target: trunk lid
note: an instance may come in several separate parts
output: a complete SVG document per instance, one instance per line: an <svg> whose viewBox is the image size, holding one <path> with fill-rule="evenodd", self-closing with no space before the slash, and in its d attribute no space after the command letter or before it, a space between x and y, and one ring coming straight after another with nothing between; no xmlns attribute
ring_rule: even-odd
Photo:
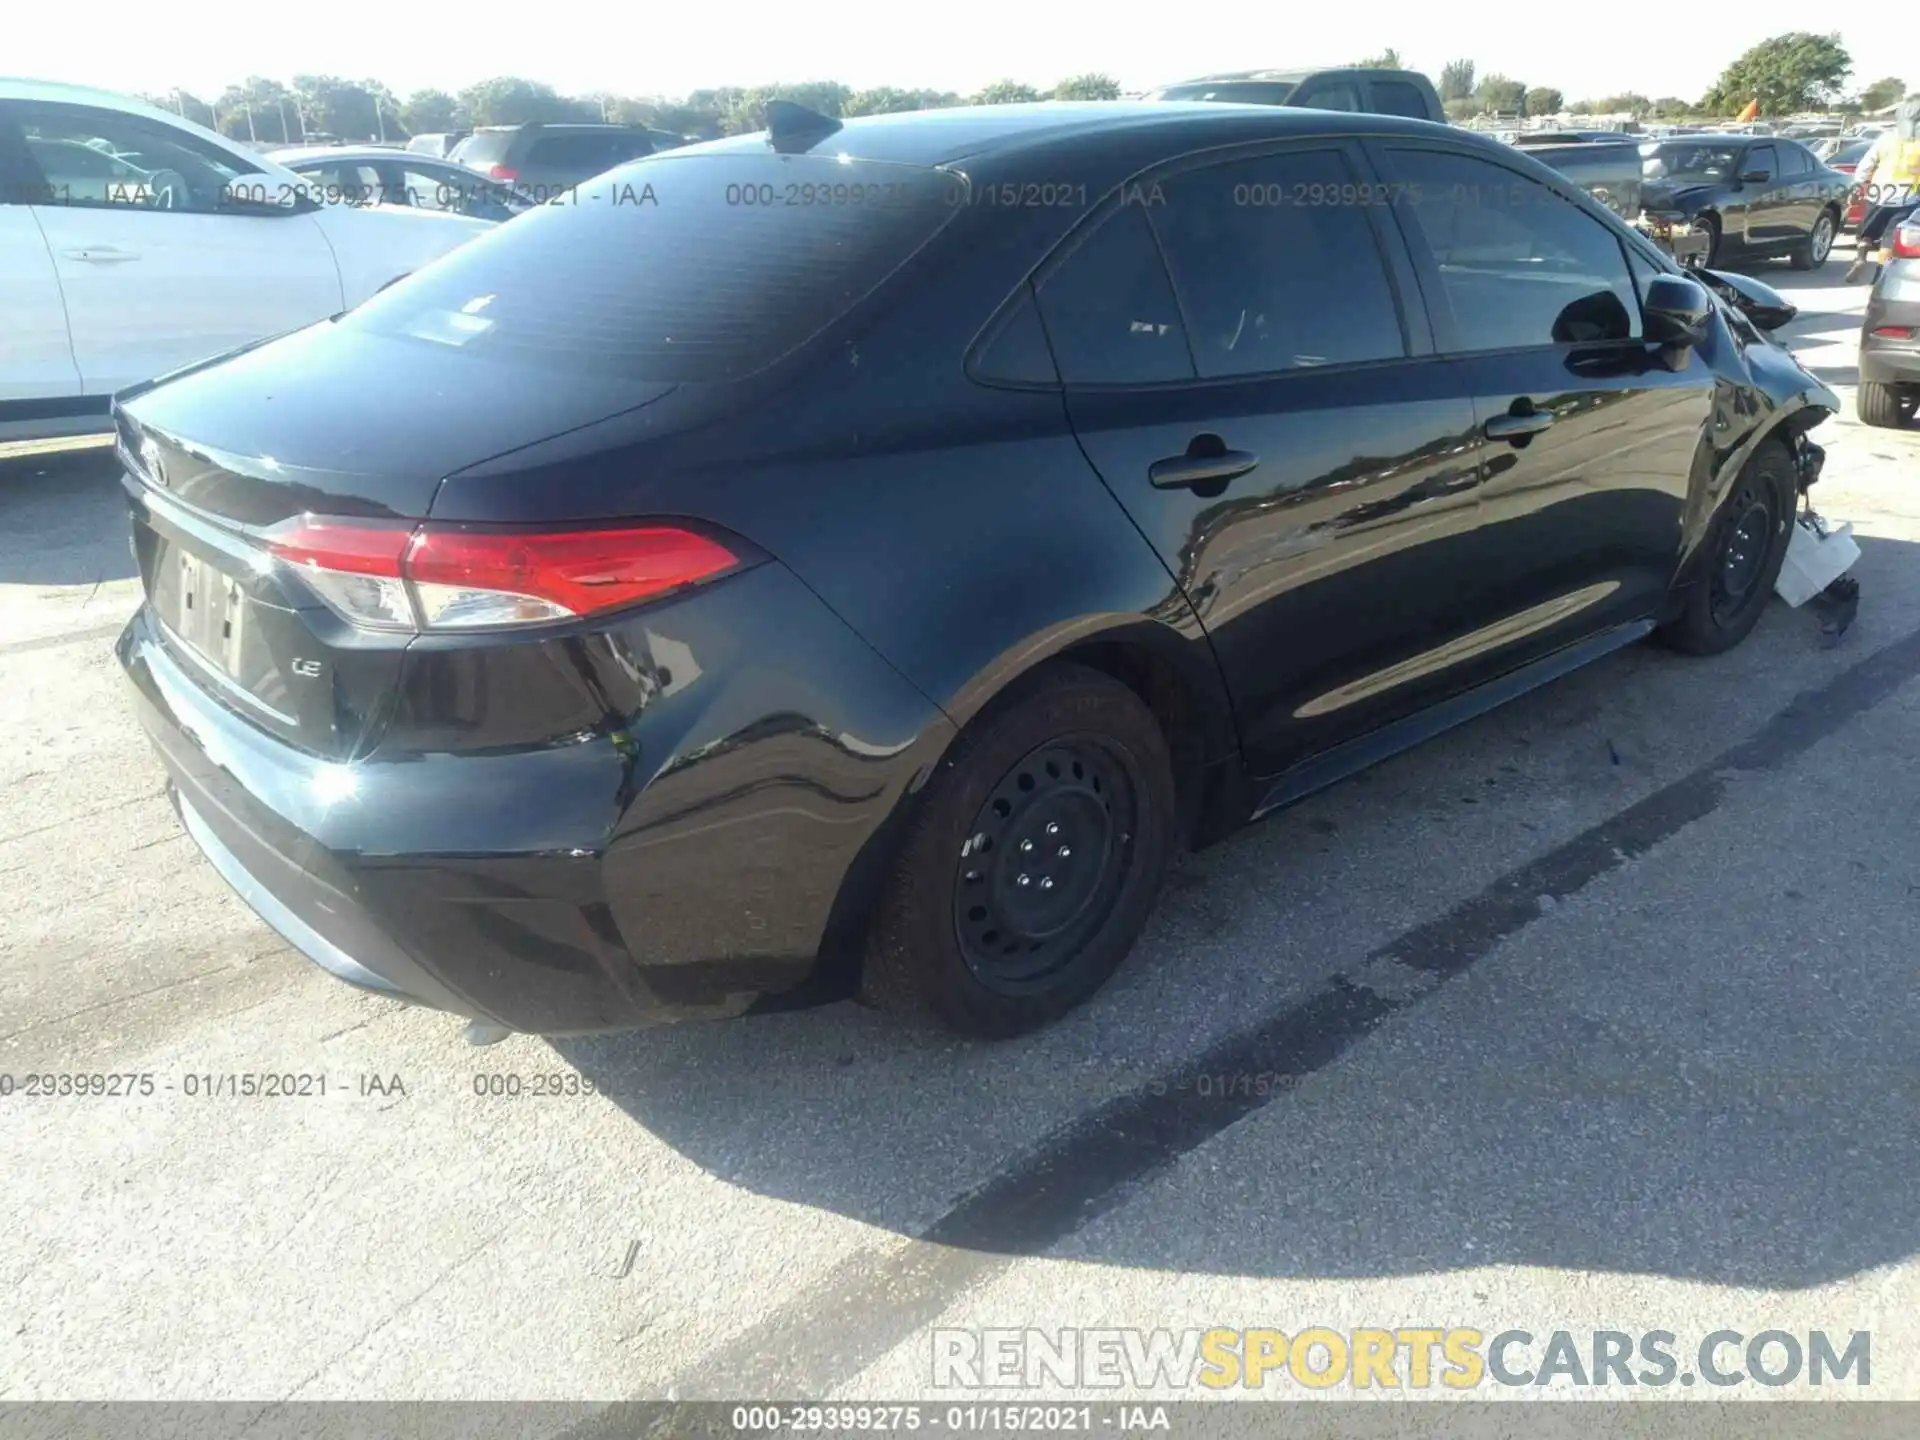
<svg viewBox="0 0 1920 1440"><path fill-rule="evenodd" d="M226 704L290 743L331 759L366 753L379 740L413 636L348 622L307 579L315 574L268 549L276 528L308 515L407 525L429 519L446 477L602 422L644 424L655 434L714 420L714 408L738 401L733 383L769 373L879 287L957 213L951 178L926 167L802 154L669 152L610 173L563 205L547 205L493 229L336 318L128 391L115 412L133 512L134 542L152 615L185 670ZM652 492L628 472L613 477L601 518L646 517ZM568 508L559 499L524 496L485 514L461 517L487 523L537 523ZM733 392L729 401L690 402L698 392Z"/></svg>
<svg viewBox="0 0 1920 1440"><path fill-rule="evenodd" d="M270 733L317 756L347 760L376 743L411 636L360 630L343 619L267 549L270 528L304 514L424 519L445 473L656 399L673 387L570 376L565 387L539 384L523 370L486 362L427 364L401 340L351 333L327 322L137 393L118 407L116 422L131 511L133 544L150 610L170 652L205 690Z"/></svg>

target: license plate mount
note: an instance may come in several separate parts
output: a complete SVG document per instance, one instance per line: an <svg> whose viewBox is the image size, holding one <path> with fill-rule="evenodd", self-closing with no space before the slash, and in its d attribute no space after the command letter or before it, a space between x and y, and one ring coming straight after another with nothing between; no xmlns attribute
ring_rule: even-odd
<svg viewBox="0 0 1920 1440"><path fill-rule="evenodd" d="M238 678L247 634L248 598L238 582L212 563L177 545L167 558L169 580L167 602L158 608L169 629L202 659L229 677Z"/></svg>

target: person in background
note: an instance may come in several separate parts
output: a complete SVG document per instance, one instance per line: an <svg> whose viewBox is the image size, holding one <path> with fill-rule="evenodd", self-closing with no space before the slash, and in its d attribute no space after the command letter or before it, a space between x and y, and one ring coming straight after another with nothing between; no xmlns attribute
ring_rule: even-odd
<svg viewBox="0 0 1920 1440"><path fill-rule="evenodd" d="M1846 273L1844 283L1853 284L1865 277L1873 257L1890 228L1914 214L1920 199L1920 96L1909 96L1897 106L1893 124L1881 135L1855 172L1855 179L1867 206L1859 231L1857 256Z"/></svg>

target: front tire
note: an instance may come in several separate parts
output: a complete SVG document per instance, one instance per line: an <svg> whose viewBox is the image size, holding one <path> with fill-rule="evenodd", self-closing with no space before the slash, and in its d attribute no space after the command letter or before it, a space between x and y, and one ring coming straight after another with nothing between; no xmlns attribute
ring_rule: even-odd
<svg viewBox="0 0 1920 1440"><path fill-rule="evenodd" d="M1722 653L1740 644L1753 629L1777 580L1795 521L1798 487L1792 457L1783 443L1771 439L1756 453L1734 483L1704 545L1700 571L1682 613L1659 631L1660 638L1677 651L1702 656Z"/></svg>
<svg viewBox="0 0 1920 1440"><path fill-rule="evenodd" d="M870 929L862 989L872 1002L896 1011L925 1008L951 1029L972 1038L1009 1038L1051 1023L1088 999L1110 978L1133 946L1155 901L1175 838L1175 790L1166 740L1154 715L1133 691L1101 672L1061 661L1036 672L965 731L927 784L892 865Z"/></svg>
<svg viewBox="0 0 1920 1440"><path fill-rule="evenodd" d="M1790 268L1800 271L1814 270L1824 264L1831 252L1837 230L1837 222L1833 210L1823 210L1808 234L1789 255Z"/></svg>
<svg viewBox="0 0 1920 1440"><path fill-rule="evenodd" d="M1900 428L1912 422L1920 403L1920 387L1895 385L1886 383L1862 381L1857 388L1856 407L1858 418L1867 425L1885 428Z"/></svg>
<svg viewBox="0 0 1920 1440"><path fill-rule="evenodd" d="M1706 252L1697 263L1699 268L1706 269L1715 268L1722 258L1722 233L1719 218L1711 213L1700 217L1695 223L1695 228L1707 238Z"/></svg>

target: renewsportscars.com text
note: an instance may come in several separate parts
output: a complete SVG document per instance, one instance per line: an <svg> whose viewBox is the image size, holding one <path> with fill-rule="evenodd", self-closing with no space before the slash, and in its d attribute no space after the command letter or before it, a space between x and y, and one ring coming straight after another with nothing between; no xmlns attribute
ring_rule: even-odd
<svg viewBox="0 0 1920 1440"><path fill-rule="evenodd" d="M1669 1332L1498 1330L1401 1326L1340 1331L1316 1326L1289 1332L1274 1329L935 1329L932 1333L932 1387L955 1392L1030 1390L1039 1388L1218 1391L1279 1389L1440 1389L1464 1391L1491 1385L1514 1387L1870 1386L1871 1331L1713 1330L1694 1341Z"/></svg>

